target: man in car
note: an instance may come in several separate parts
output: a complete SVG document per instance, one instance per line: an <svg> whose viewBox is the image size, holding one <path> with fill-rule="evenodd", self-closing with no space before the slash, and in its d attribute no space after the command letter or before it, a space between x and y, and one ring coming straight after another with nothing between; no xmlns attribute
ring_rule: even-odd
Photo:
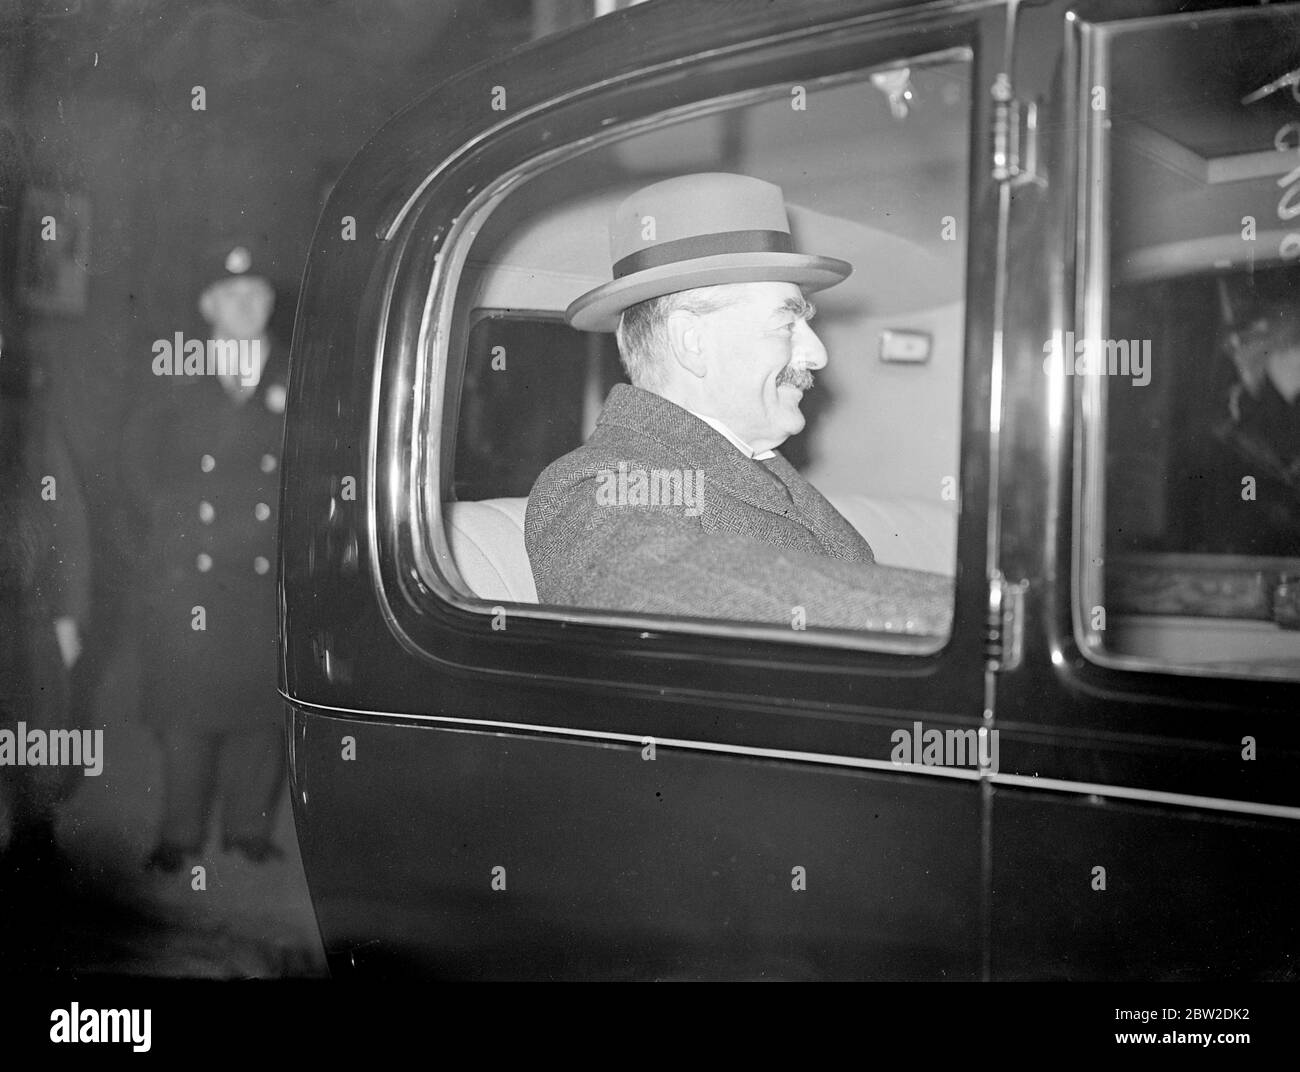
<svg viewBox="0 0 1300 1072"><path fill-rule="evenodd" d="M525 541L541 602L605 609L939 636L947 632L951 613L951 581L938 575L877 565L868 542L776 450L805 425L799 402L828 355L808 322L815 310L803 295L841 282L852 270L845 261L794 252L781 188L747 176L697 173L657 183L635 193L616 209L611 231L613 280L577 298L566 311L568 322L581 330L614 331L630 384L613 387L589 442L551 464L535 481L526 510Z"/></svg>

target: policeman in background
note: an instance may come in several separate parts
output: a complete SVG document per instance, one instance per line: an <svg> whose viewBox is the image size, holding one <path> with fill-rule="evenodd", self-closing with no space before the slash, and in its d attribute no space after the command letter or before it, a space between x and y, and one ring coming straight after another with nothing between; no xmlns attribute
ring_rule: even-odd
<svg viewBox="0 0 1300 1072"><path fill-rule="evenodd" d="M138 566L133 586L139 602L143 717L156 733L163 759L163 820L149 867L172 873L204 848L213 812L219 803L224 851L237 851L256 863L284 855L272 841L276 807L286 774L282 711L277 692L276 599L276 517L285 392L282 373L287 356L266 332L275 297L270 281L254 273L247 246L228 248L218 278L204 289L198 305L208 328L184 340L241 359L221 373L175 354L174 367L155 359L154 376L124 429L123 465Z"/></svg>

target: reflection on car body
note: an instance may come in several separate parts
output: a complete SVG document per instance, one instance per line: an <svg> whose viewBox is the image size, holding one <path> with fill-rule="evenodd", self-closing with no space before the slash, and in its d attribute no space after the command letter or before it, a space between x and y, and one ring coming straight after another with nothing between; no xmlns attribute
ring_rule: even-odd
<svg viewBox="0 0 1300 1072"><path fill-rule="evenodd" d="M314 241L295 330L281 512L282 649L296 816L309 885L333 970L478 978L1295 978L1294 889L1276 865L1297 850L1300 669L1300 554L1286 474L1297 423L1289 351L1297 268L1280 202L1296 149L1274 135L1300 118L1300 99L1287 89L1245 100L1300 64L1300 4L1066 3L731 5L725 26L703 5L655 0L443 83L378 133L337 184ZM795 241L855 265L847 282L817 295L817 329L832 358L801 405L808 427L779 449L888 565L951 577L951 623L943 636L759 618L542 601L524 547L525 498L545 467L585 442L622 371L610 337L569 327L563 311L610 278L606 230L612 206L658 179L706 171L752 176L783 188ZM1244 435L1278 457L1280 474L1235 447ZM369 235L348 242L336 222L346 214L371 223Z"/></svg>

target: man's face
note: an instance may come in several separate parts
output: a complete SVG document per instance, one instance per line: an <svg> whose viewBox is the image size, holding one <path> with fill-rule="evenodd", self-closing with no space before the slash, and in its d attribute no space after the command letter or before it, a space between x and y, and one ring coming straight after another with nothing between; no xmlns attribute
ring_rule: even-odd
<svg viewBox="0 0 1300 1072"><path fill-rule="evenodd" d="M706 371L701 385L709 406L707 415L719 419L757 451L772 449L803 429L805 420L799 408L804 392L813 385L812 371L826 366L827 351L807 322L815 311L793 283L764 282L731 286L738 299L725 307L700 317L702 349Z"/></svg>

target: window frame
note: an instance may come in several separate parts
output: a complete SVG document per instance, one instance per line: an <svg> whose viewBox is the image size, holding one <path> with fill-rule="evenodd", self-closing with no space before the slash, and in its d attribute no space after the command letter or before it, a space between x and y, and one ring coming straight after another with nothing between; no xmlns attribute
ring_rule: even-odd
<svg viewBox="0 0 1300 1072"><path fill-rule="evenodd" d="M1102 376L1076 376L1072 385L1075 431L1072 449L1074 484L1072 494L1074 521L1071 536L1071 621L1075 644L1088 661L1105 670L1188 678L1290 683L1300 681L1300 667L1290 672L1276 665L1252 671L1246 666L1182 662L1114 651L1108 645L1104 630L1091 626L1091 608L1102 607L1110 614L1105 597L1106 525L1107 384ZM1191 22L1210 23L1234 21L1253 14L1264 19L1278 16L1266 8L1184 12L1122 21L1079 24L1081 34L1076 99L1080 154L1080 178L1076 185L1076 211L1080 225L1075 320L1082 328L1082 339L1105 339L1110 303L1110 212L1113 192L1110 170L1111 136L1105 111L1095 111L1090 104L1090 87L1110 87L1108 52L1112 36ZM1280 560L1266 556L1223 556L1224 568L1239 567L1245 558L1264 571ZM1205 555L1178 556L1191 560Z"/></svg>
<svg viewBox="0 0 1300 1072"><path fill-rule="evenodd" d="M448 399L430 394L428 354L451 266L444 240L475 198L509 180L522 161L541 163L559 140L575 148L607 137L661 120L687 93L706 104L731 100L736 86L762 90L840 77L857 81L865 71L960 49L972 59L972 86L991 84L1004 59L1008 28L1006 6L996 0L980 0L956 8L864 10L829 8L823 21L784 21L773 31L766 10L701 35L645 19L640 40L647 62L590 57L570 72L554 65L576 42L543 43L512 61L514 110L502 117L476 117L506 65L485 65L447 84L440 93L437 134L430 138L430 114L411 115L402 130L408 141L439 146L410 175L375 228L382 245L364 300L372 310L357 341L373 352L365 465L367 564L378 617L398 645L453 683L513 679L542 723L561 718L535 707L544 683L595 691L628 707L604 705L601 724L641 725L647 702L660 722L680 719L694 696L734 715L707 728L692 721L685 737L806 751L814 728L819 752L857 757L882 754L872 735L908 712L960 725L981 724L987 656L988 550L996 368L994 274L967 272L963 323L960 500L955 610L947 644L929 656L824 643L830 633L749 640L732 629L667 631L659 621L571 620L529 606L498 631L491 615L441 599L417 566L427 528L425 462L432 444L414 432L429 421L428 399L445 408ZM995 262L1002 210L998 184L992 179L992 101L976 90L970 100L964 247L967 263Z"/></svg>

